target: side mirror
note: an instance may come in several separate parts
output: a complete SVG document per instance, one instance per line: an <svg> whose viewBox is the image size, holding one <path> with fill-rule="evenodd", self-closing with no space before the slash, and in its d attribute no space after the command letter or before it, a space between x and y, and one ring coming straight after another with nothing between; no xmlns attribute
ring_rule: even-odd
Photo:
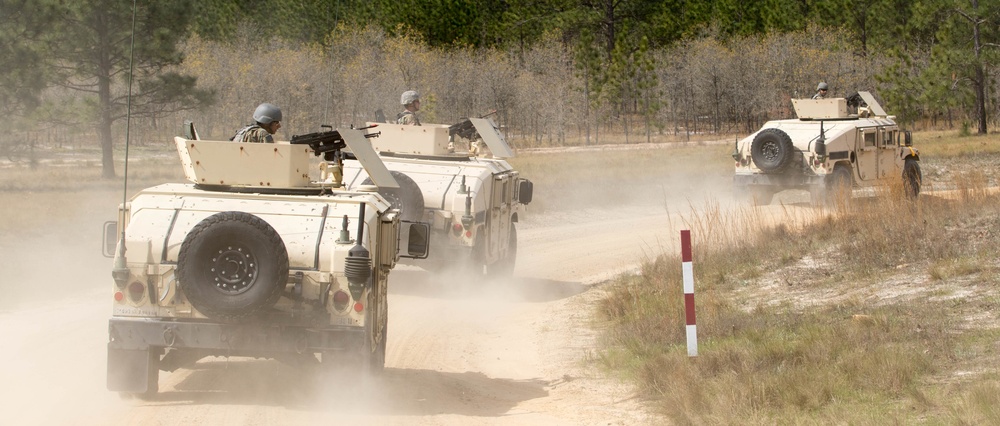
<svg viewBox="0 0 1000 426"><path fill-rule="evenodd" d="M912 146L912 136L911 131L907 130L908 131L904 131L904 146L908 146L906 147Z"/></svg>
<svg viewBox="0 0 1000 426"><path fill-rule="evenodd" d="M106 257L110 258L115 256L118 240L117 223L113 221L109 221L104 223L103 238L103 249L102 254Z"/></svg>
<svg viewBox="0 0 1000 426"><path fill-rule="evenodd" d="M524 179L525 180L520 180L518 190L518 201L523 204L528 204L532 201L533 193L533 184L531 181Z"/></svg>
<svg viewBox="0 0 1000 426"><path fill-rule="evenodd" d="M429 246L430 224L421 222L407 223L409 228L407 242L407 255L402 255L401 257L417 259L427 259L429 252Z"/></svg>

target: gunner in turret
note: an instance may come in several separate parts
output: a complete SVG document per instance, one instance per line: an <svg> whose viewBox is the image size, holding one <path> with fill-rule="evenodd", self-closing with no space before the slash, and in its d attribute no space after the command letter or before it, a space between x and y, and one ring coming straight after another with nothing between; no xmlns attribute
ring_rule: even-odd
<svg viewBox="0 0 1000 426"><path fill-rule="evenodd" d="M420 97L418 92L410 90L402 93L401 98L401 105L406 109L397 116L397 124L404 125L421 125L420 122L415 113L420 109Z"/></svg>
<svg viewBox="0 0 1000 426"><path fill-rule="evenodd" d="M246 126L239 130L230 140L237 142L247 142L270 143L274 143L273 136L281 126L282 112L278 107L269 103L262 103L256 109L253 115L254 123Z"/></svg>

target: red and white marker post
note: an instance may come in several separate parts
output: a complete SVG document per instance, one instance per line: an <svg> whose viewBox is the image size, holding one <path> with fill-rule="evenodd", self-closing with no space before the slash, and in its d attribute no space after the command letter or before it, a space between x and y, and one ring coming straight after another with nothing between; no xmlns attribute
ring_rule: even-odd
<svg viewBox="0 0 1000 426"><path fill-rule="evenodd" d="M694 294L694 285L691 242L690 230L681 230L683 287L685 304L687 345L689 358L697 356L697 339Z"/></svg>

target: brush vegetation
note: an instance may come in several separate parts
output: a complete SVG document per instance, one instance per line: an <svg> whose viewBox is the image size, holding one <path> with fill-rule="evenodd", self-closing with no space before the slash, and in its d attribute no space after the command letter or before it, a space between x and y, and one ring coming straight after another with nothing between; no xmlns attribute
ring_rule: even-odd
<svg viewBox="0 0 1000 426"><path fill-rule="evenodd" d="M697 358L687 356L680 254L668 252L643 265L639 274L621 276L610 284L598 310L607 325L598 359L605 366L634 380L644 397L677 424L907 424L917 422L957 424L1000 424L1000 376L995 368L1000 330L996 311L1000 282L1000 216L993 165L1000 159L1000 138L990 135L971 139L943 133L914 138L922 153L926 188L947 187L951 189L923 195L914 203L897 196L900 188L883 188L838 208L810 212L784 207L725 209L712 203L680 220L692 233L699 347ZM948 169L949 182L929 180L927 170Z"/></svg>

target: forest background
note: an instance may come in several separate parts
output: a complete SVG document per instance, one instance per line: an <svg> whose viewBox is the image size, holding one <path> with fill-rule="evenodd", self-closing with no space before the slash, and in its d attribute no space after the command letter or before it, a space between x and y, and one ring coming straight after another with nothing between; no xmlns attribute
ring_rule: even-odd
<svg viewBox="0 0 1000 426"><path fill-rule="evenodd" d="M422 93L421 122L447 123L497 110L495 118L516 148L704 139L749 134L769 119L790 116L790 99L811 96L820 80L830 84L833 96L846 96L858 90L871 90L900 121L912 129L958 127L964 134L987 133L998 117L997 87L1000 38L1000 0L662 0L207 0L135 1L111 0L0 0L0 112L9 126L0 135L0 154L14 161L36 161L36 153L48 149L101 149L103 177L115 177L115 153L128 137L131 144L163 144L180 131L182 120L193 119L203 138L225 139L250 120L251 111L261 102L273 102L285 111L281 139L317 130L321 124L343 127L375 120L377 110L392 120L401 109L398 96L407 89Z"/></svg>

